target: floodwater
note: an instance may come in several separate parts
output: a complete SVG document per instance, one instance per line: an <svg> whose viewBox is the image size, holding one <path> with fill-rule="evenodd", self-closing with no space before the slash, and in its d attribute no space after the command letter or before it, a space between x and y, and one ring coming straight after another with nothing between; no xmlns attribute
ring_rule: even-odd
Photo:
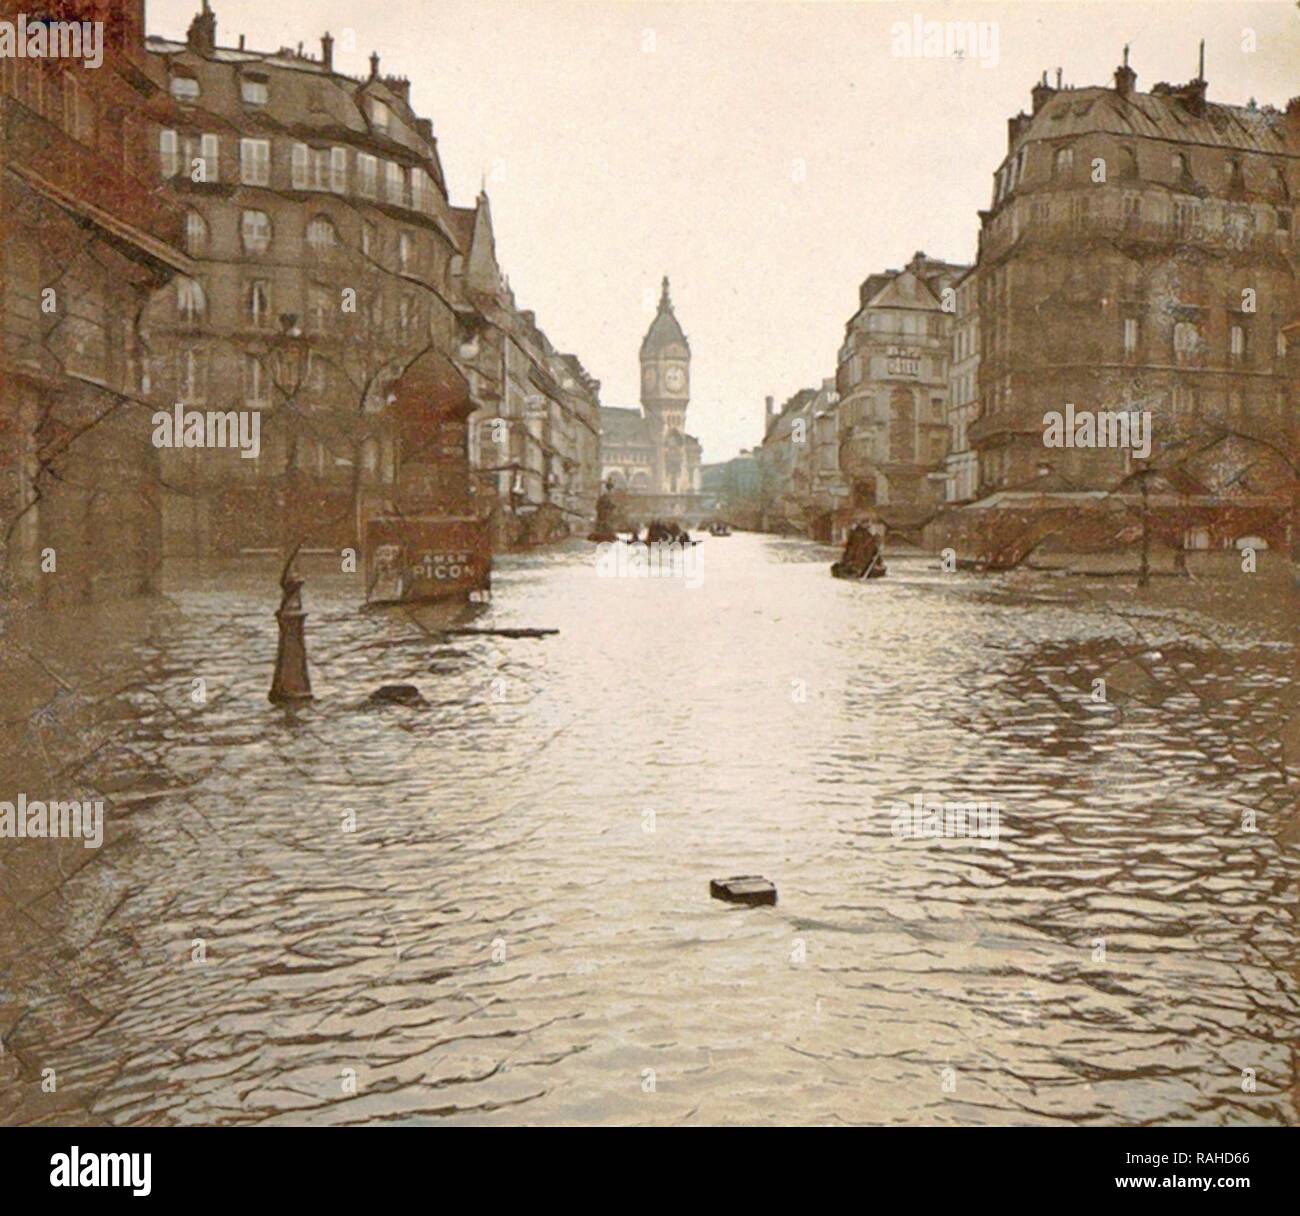
<svg viewBox="0 0 1300 1216"><path fill-rule="evenodd" d="M704 540L694 579L597 578L592 545L499 560L493 605L472 625L558 628L547 638L441 637L398 612L359 613L356 578L305 565L314 704L290 711L266 703L275 646L276 568L214 567L171 577L167 600L12 630L6 648L5 793L72 798L111 788L106 844L1 840L0 1119L8 1123L904 1123L983 1124L1297 1123L1296 829L1293 601L1285 588L1238 578L1220 586L942 573L927 559L891 558L888 579L852 585L828 577L829 550L806 542L743 534ZM897 808L920 801L985 803L997 838L899 838ZM743 908L709 899L710 878L761 873L779 887L777 907ZM366 707L373 687L416 683L428 705Z"/></svg>

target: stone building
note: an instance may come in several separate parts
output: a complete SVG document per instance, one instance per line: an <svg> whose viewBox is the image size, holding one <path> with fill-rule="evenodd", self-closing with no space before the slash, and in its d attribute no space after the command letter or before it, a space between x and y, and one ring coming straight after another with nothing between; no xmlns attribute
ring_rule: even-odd
<svg viewBox="0 0 1300 1216"><path fill-rule="evenodd" d="M600 472L599 381L589 375L576 355L558 351L540 328L533 312L520 309L497 261L489 200L482 193L473 208L453 208L453 218L466 254L454 264L470 336L460 351L478 405L470 424L470 459L481 509L492 515L498 545L524 545L586 530L594 519Z"/></svg>
<svg viewBox="0 0 1300 1216"><path fill-rule="evenodd" d="M779 532L790 532L807 535L812 532L812 490L814 478L814 427L813 406L818 396L817 389L805 388L795 393L776 409L771 397L767 398L764 439L759 451L761 486L765 528Z"/></svg>
<svg viewBox="0 0 1300 1216"><path fill-rule="evenodd" d="M217 45L215 17L205 0L183 43L152 37L147 44L180 112L157 136L156 175L185 207L185 243L195 271L156 298L148 313L152 374L169 399L201 412L252 412L259 416L260 451L194 448L163 451L167 550L187 554L277 547L286 541L333 547L359 543L363 517L401 504L404 472L420 509L433 509L427 466L445 444L444 426L433 418L469 415L468 380L455 363L463 331L454 263L460 257L432 125L409 108L409 81L381 75L375 54L368 79L354 80L333 70L333 39L325 33L318 57L287 47L271 53ZM447 398L429 403L427 427L410 418L410 392L401 423L395 411L400 381L420 363L419 383L443 385Z"/></svg>
<svg viewBox="0 0 1300 1216"><path fill-rule="evenodd" d="M1115 491L1144 469L1158 468L1198 482L1210 499L1239 481L1235 473L1251 467L1254 489L1267 498L1260 444L1275 443L1294 455L1297 382L1286 366L1283 327L1300 309L1294 200L1300 189L1300 97L1284 110L1210 102L1203 73L1186 83L1139 92L1126 53L1110 87L1062 88L1043 80L1032 89L1032 110L1009 120L1007 153L995 175L992 205L982 213L979 259L979 418L969 424L969 440L978 453L981 497L1020 486L1046 474L1076 494ZM1150 411L1152 447L1144 464L1128 446L1045 447L1045 416L1069 406L1079 412Z"/></svg>
<svg viewBox="0 0 1300 1216"><path fill-rule="evenodd" d="M287 47L270 53L217 45L215 16L205 2L183 42L148 40L180 114L157 133L157 174L185 207L185 237L194 272L155 299L148 316L154 379L170 400L204 413L256 412L261 445L256 457L231 449L190 448L164 451L166 533L172 553L238 552L296 542L331 548L359 543L366 517L386 512L491 515L497 544L528 543L583 529L593 517L599 475L598 388L576 357L555 350L531 312L518 308L497 262L489 201L483 193L470 208L450 205L432 124L410 109L408 80L381 74L376 54L364 80L334 70L332 37L323 35L318 55Z"/></svg>
<svg viewBox="0 0 1300 1216"><path fill-rule="evenodd" d="M970 443L969 428L978 415L980 343L977 270L972 267L955 282L955 311L952 322L952 352L949 376L949 400L948 404L949 450L945 462L945 502L952 505L967 503L976 497L980 481L977 455Z"/></svg>
<svg viewBox="0 0 1300 1216"><path fill-rule="evenodd" d="M836 385L839 396L840 467L849 490L852 510L871 509L892 527L906 530L918 526L942 504L944 493L944 464L948 448L949 369L956 283L967 267L934 259L918 252L903 269L868 276L859 289L859 310L850 318L838 357Z"/></svg>
<svg viewBox="0 0 1300 1216"><path fill-rule="evenodd" d="M144 53L143 0L110 5L68 2L42 5L45 16L64 21L103 20L102 65L62 53L28 42L28 57L0 57L0 576L8 590L54 605L153 591L160 561L159 454L151 442L151 417L158 404L149 399L145 345L136 321L151 293L190 266L182 251L183 213L158 186L151 145L153 125L167 121L170 104L160 66ZM5 1L0 18L12 22L22 6Z"/></svg>
<svg viewBox="0 0 1300 1216"><path fill-rule="evenodd" d="M637 496L652 495L656 499L629 510L672 515L690 511L692 498L700 493L700 442L684 430L690 391L690 347L672 308L668 280L665 276L657 313L641 343L641 410L605 408L601 412L602 433L601 440L602 479L635 500Z"/></svg>

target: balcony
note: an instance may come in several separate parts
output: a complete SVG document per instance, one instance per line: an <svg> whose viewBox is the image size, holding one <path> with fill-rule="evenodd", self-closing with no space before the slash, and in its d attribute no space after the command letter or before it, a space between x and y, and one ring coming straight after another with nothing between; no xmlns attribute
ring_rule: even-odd
<svg viewBox="0 0 1300 1216"><path fill-rule="evenodd" d="M1210 250L1225 250L1260 255L1271 255L1290 247L1292 234L1285 231L1265 231L1255 227L1237 228L1228 224L1208 225L1200 214L1187 219L1161 220L1122 216L1098 210L1086 215L1053 216L1046 218L1027 217L1015 235L1009 224L995 233L986 228L981 239L981 256L986 259L998 257L1014 245L1058 245L1066 247L1088 241L1102 240L1109 244L1194 246ZM1055 199L1070 196L1055 193Z"/></svg>
<svg viewBox="0 0 1300 1216"><path fill-rule="evenodd" d="M149 259L166 265L169 270L184 269L188 264L182 252L185 210L162 194L163 187L150 188L102 154L72 138L56 124L35 113L12 97L0 98L0 139L5 144L8 166L49 198L78 212Z"/></svg>

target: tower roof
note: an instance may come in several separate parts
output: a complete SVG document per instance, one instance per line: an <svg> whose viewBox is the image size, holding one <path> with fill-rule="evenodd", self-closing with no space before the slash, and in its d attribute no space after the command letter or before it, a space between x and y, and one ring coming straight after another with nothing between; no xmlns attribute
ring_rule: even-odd
<svg viewBox="0 0 1300 1216"><path fill-rule="evenodd" d="M641 359L653 357L669 345L679 344L689 352L689 344L674 314L669 292L669 281L666 275L662 282L662 292L657 313L644 338L640 349Z"/></svg>

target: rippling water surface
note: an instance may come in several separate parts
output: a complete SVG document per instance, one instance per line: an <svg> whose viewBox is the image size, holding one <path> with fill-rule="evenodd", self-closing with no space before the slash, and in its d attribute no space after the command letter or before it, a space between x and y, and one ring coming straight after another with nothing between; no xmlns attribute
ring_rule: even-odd
<svg viewBox="0 0 1300 1216"><path fill-rule="evenodd" d="M1291 632L1285 591L1178 586L945 576L922 559L891 559L891 578L861 586L829 579L825 548L742 534L700 546L702 583L595 578L589 545L499 561L494 605L474 625L558 627L547 639L438 638L400 614L358 613L353 579L306 570L315 704L290 712L265 702L275 647L275 570L217 567L173 580L168 602L50 624L10 644L7 674L46 706L10 702L6 760L31 797L116 788L102 850L4 841L0 1116L7 1122L305 1122L1296 1123L1295 792ZM999 804L997 845L896 839L894 808L916 796ZM744 910L708 899L710 877L760 872L779 886L778 907ZM366 708L366 694L385 681L418 684L428 706Z"/></svg>

